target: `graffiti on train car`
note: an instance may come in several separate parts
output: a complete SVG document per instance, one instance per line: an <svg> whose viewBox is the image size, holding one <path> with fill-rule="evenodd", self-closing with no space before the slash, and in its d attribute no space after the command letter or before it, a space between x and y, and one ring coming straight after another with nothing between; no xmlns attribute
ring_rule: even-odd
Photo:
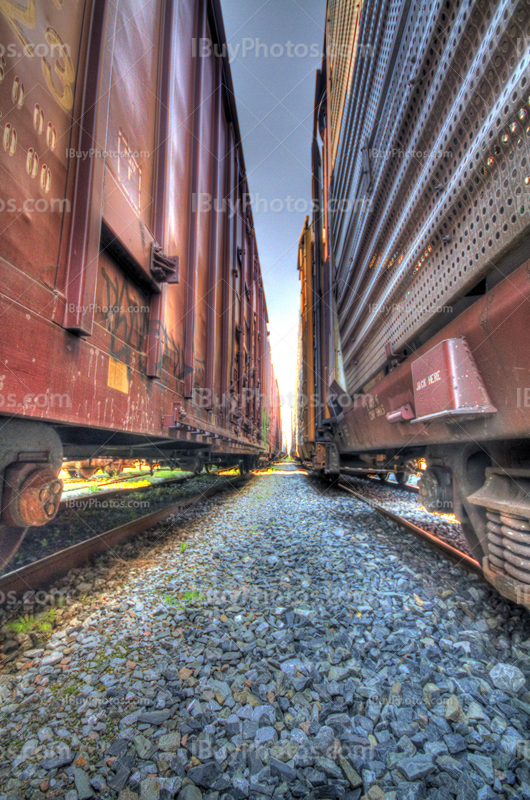
<svg viewBox="0 0 530 800"><path fill-rule="evenodd" d="M156 364L156 372L160 371L162 375L158 382L163 386L167 388L170 377L175 377L177 381L183 381L187 375L193 371L192 367L188 366L185 361L184 346L173 340L165 326L160 320L155 323L155 334L160 342L160 355L159 360Z"/></svg>
<svg viewBox="0 0 530 800"><path fill-rule="evenodd" d="M147 331L147 325L149 306L144 304L137 293L133 291L126 281L120 280L118 276L113 277L102 267L101 274L105 282L106 299L104 304L95 310L100 312L110 334L110 341L109 350L112 357L131 367L131 354L134 349L141 359L142 348Z"/></svg>
<svg viewBox="0 0 530 800"><path fill-rule="evenodd" d="M199 389L203 389L206 385L206 361L196 358L195 361L195 387Z"/></svg>

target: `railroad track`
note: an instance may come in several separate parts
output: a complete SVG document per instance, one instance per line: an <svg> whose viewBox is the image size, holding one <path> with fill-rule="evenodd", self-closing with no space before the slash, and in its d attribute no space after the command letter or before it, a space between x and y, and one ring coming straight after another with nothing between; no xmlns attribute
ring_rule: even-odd
<svg viewBox="0 0 530 800"><path fill-rule="evenodd" d="M400 514L394 512L373 498L354 488L347 481L361 481L359 488L372 487L379 491L398 494L407 489L412 495L418 496L418 487L383 482L367 474L359 474L354 470L341 470L341 477L335 486L364 502L376 511L412 533L430 546L434 548L456 563L482 576L484 575L481 564L469 554L449 543L434 533L426 530ZM431 514L433 520L444 521L435 514Z"/></svg>
<svg viewBox="0 0 530 800"><path fill-rule="evenodd" d="M56 581L73 569L83 567L95 557L102 554L142 533L178 511L189 507L199 501L231 489L237 489L251 480L251 475L245 475L210 487L193 496L181 499L169 505L90 538L77 543L29 564L0 576L0 607L11 601L13 597L23 596L26 592L46 589ZM181 481L192 480L192 476Z"/></svg>
<svg viewBox="0 0 530 800"><path fill-rule="evenodd" d="M341 474L353 478L358 478L362 480L366 480L374 483L374 485L408 492L412 494L419 494L419 488L417 485L413 485L406 483L391 482L387 480L382 480L375 474L373 472L357 470L353 468L341 468Z"/></svg>
<svg viewBox="0 0 530 800"><path fill-rule="evenodd" d="M186 483L200 476L196 475L190 475L188 476L163 480L139 487L137 486L98 492L89 492L72 497L63 497L59 507L59 513L70 508L83 507L87 500L91 498L96 498L99 500L108 500L117 497L124 497L131 493L159 488L165 488ZM131 477L130 480L137 480Z"/></svg>
<svg viewBox="0 0 530 800"><path fill-rule="evenodd" d="M339 480L338 484L339 488L371 506L375 510L379 513L395 522L412 533L419 538L460 565L482 576L483 572L482 568L479 562L468 554L457 548L449 544L439 537L423 529L409 520L391 511L387 508L375 502L361 493L356 491L342 480ZM390 488L394 489L394 485Z"/></svg>

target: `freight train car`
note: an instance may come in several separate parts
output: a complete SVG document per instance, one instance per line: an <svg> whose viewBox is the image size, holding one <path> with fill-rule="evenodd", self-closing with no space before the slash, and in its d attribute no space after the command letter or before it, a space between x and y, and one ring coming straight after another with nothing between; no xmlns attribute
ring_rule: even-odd
<svg viewBox="0 0 530 800"><path fill-rule="evenodd" d="M262 441L268 444L269 460L277 459L281 454L282 450L282 437L281 406L278 385L272 366L270 347L267 347L265 352L263 368L264 382L262 389L263 395L266 400L262 411L261 430L261 435Z"/></svg>
<svg viewBox="0 0 530 800"><path fill-rule="evenodd" d="M85 464L135 459L198 468L204 463L239 464L243 471L274 454L279 419L272 394L261 390L273 381L267 332L267 313L253 222L219 0L118 0L24 0L2 0L0 7L0 159L2 172L0 206L0 558L7 561L27 527L44 524L55 516L63 487L57 476L64 459Z"/></svg>
<svg viewBox="0 0 530 800"><path fill-rule="evenodd" d="M335 476L343 465L370 472L405 474L422 466L421 496L428 509L455 513L489 580L506 596L530 604L530 4L524 0L429 0L421 5L407 0L329 0L327 14L324 60L317 79L312 152L314 215L302 236L299 265L303 290L303 395L316 395L308 410L299 410L298 451L322 472Z"/></svg>

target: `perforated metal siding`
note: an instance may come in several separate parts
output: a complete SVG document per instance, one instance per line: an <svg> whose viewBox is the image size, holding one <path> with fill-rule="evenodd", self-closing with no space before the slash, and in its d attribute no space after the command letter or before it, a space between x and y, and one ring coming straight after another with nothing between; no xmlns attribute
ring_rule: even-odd
<svg viewBox="0 0 530 800"><path fill-rule="evenodd" d="M407 151L370 157L371 187L363 174L362 143L370 133L383 70L380 63L375 69L369 110L363 110L352 99L344 116L339 157L334 174L335 199L349 199L350 208L333 214L332 225L336 271L335 277L341 330L349 388L353 391L368 380L384 364L386 343L397 349L409 342L438 315L493 269L496 261L529 234L530 226L530 69L529 65L530 5L527 0L516 2L444 2L429 2L418 16L412 4L373 147L377 151ZM396 27L391 3L379 3L376 14L379 22L386 16L378 61L389 60L389 42ZM357 62L352 84L361 82L364 65ZM370 213L359 207L359 198L372 204ZM367 20L361 19L361 29L366 29Z"/></svg>
<svg viewBox="0 0 530 800"><path fill-rule="evenodd" d="M332 164L335 159L338 147L343 112L357 48L357 39L359 31L359 19L363 3L362 0L348 0L344 2L337 0L330 0L328 7L328 30L329 34L328 49L329 66L331 75L331 92Z"/></svg>

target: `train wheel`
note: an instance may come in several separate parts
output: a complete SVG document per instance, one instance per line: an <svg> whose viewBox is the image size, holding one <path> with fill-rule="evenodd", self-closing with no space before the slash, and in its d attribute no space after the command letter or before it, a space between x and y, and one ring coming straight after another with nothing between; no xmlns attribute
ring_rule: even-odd
<svg viewBox="0 0 530 800"><path fill-rule="evenodd" d="M69 477L69 478L73 479L78 477L77 471L74 469L68 469L66 471Z"/></svg>
<svg viewBox="0 0 530 800"><path fill-rule="evenodd" d="M246 459L243 458L239 460L238 464L240 475L243 476L247 474L248 472L248 467Z"/></svg>
<svg viewBox="0 0 530 800"><path fill-rule="evenodd" d="M404 486L406 483L408 479L408 473L406 472L398 472L396 473L395 474L396 480L399 486Z"/></svg>
<svg viewBox="0 0 530 800"><path fill-rule="evenodd" d="M388 481L388 473L378 473L377 476L380 482L384 484L386 484Z"/></svg>
<svg viewBox="0 0 530 800"><path fill-rule="evenodd" d="M5 569L10 560L17 551L29 528L15 527L11 527L0 523L0 571Z"/></svg>

